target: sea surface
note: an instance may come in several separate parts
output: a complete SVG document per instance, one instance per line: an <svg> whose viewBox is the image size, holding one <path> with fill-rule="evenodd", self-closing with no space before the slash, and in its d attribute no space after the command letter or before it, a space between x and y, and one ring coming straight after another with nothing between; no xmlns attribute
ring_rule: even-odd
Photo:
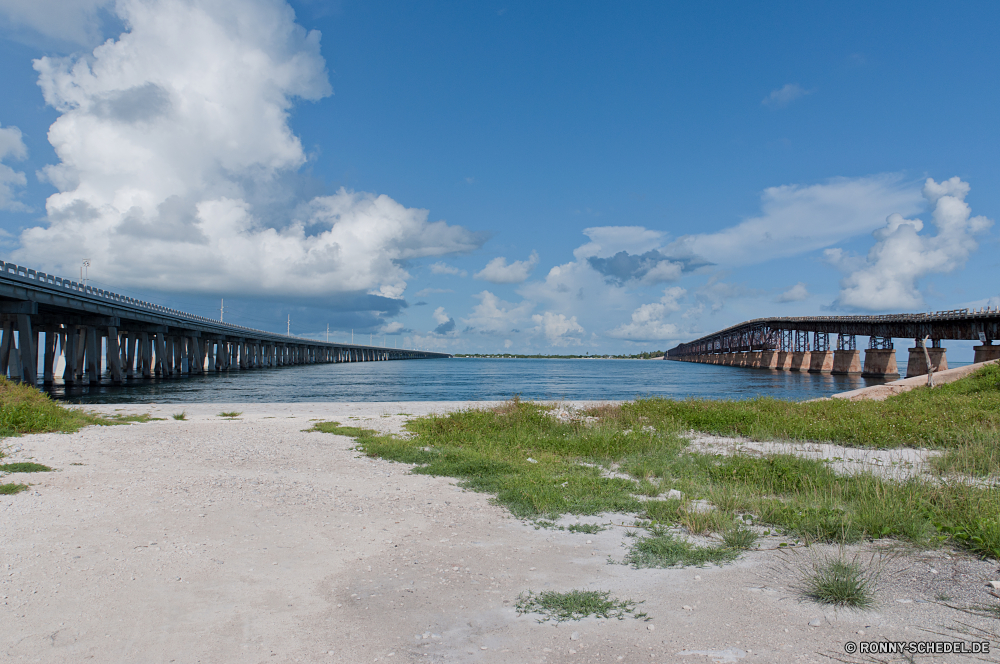
<svg viewBox="0 0 1000 664"><path fill-rule="evenodd" d="M537 400L623 400L649 396L674 398L743 399L764 396L792 400L805 400L886 382L857 376L837 376L741 368L661 360L452 358L442 359L309 365L236 371L163 379L136 379L120 387L105 383L68 389L58 383L48 391L56 398L78 403L293 402L328 402L505 400L515 396Z"/></svg>

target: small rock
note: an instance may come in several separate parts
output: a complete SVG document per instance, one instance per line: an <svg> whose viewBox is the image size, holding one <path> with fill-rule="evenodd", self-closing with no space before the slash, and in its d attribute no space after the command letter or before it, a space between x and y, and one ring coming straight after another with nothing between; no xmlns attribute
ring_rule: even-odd
<svg viewBox="0 0 1000 664"><path fill-rule="evenodd" d="M528 459L527 457L527 461L531 463L538 463L536 459L535 461L534 459L529 457Z"/></svg>
<svg viewBox="0 0 1000 664"><path fill-rule="evenodd" d="M993 588L994 589L1000 589L1000 581L991 581L987 582L988 586Z"/></svg>
<svg viewBox="0 0 1000 664"><path fill-rule="evenodd" d="M689 605L683 605L682 608L682 610L691 611L693 611L693 608Z"/></svg>
<svg viewBox="0 0 1000 664"><path fill-rule="evenodd" d="M899 603L904 603L904 604L908 603L912 603L912 600L910 599L897 599L896 601Z"/></svg>
<svg viewBox="0 0 1000 664"><path fill-rule="evenodd" d="M936 569L932 568L930 569L930 573L934 574L938 574L938 571Z"/></svg>
<svg viewBox="0 0 1000 664"><path fill-rule="evenodd" d="M586 540L586 544L592 544L592 540L588 540L590 539Z"/></svg>
<svg viewBox="0 0 1000 664"><path fill-rule="evenodd" d="M865 634L864 630L859 630L855 633L858 633L856 634L862 636Z"/></svg>
<svg viewBox="0 0 1000 664"><path fill-rule="evenodd" d="M809 621L808 625L811 626L816 627L821 626L822 622L819 618Z"/></svg>
<svg viewBox="0 0 1000 664"><path fill-rule="evenodd" d="M655 625L651 624L650 624L648 625L647 626L647 630L651 631L655 631Z"/></svg>
<svg viewBox="0 0 1000 664"><path fill-rule="evenodd" d="M486 646L481 646L481 650L488 650L488 647Z"/></svg>
<svg viewBox="0 0 1000 664"><path fill-rule="evenodd" d="M699 575L695 575L694 579L697 580L701 580L701 576Z"/></svg>
<svg viewBox="0 0 1000 664"><path fill-rule="evenodd" d="M574 641L579 640L580 636L578 632L574 632L570 635L570 639Z"/></svg>
<svg viewBox="0 0 1000 664"><path fill-rule="evenodd" d="M668 499L682 499L684 494L678 490L674 489L670 489L666 495Z"/></svg>

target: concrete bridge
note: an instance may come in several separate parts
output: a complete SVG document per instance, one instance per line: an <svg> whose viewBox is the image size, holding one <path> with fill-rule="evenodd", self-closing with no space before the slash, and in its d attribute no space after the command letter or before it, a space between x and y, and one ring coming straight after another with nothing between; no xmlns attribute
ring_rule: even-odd
<svg viewBox="0 0 1000 664"><path fill-rule="evenodd" d="M324 342L252 329L163 307L9 263L0 261L0 320L3 332L0 341L0 375L37 385L40 353L42 357L42 383L53 383L57 366L63 365L62 378L65 384L97 383L105 370L115 384L133 378L170 377L180 375L318 363L353 362L445 358L450 354L372 346Z"/></svg>
<svg viewBox="0 0 1000 664"><path fill-rule="evenodd" d="M857 374L874 377L894 377L899 375L893 343L894 337L915 339L916 346L909 349L907 377L928 374L927 357L935 371L947 369L946 349L940 343L947 339L980 340L980 345L975 347L975 363L1000 358L1000 346L992 342L1000 337L1000 308L983 308L977 311L965 309L922 314L899 314L874 316L791 317L754 319L677 346L668 352L665 359L743 367L837 374ZM856 336L870 337L863 363L856 345ZM932 340L925 357L924 340L928 337ZM831 334L836 337L835 346L831 346Z"/></svg>

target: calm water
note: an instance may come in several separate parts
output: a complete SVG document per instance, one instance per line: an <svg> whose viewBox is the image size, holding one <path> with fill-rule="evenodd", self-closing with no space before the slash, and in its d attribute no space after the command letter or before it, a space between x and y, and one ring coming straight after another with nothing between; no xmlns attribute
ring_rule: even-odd
<svg viewBox="0 0 1000 664"><path fill-rule="evenodd" d="M811 399L884 382L855 376L836 376L747 369L681 362L621 360L457 359L445 359L310 365L157 380L136 380L122 387L105 384L66 391L59 383L50 391L55 397L83 403L214 402L399 401L504 400L517 394L526 399L620 400L644 396L719 398L743 399L762 395L791 400Z"/></svg>

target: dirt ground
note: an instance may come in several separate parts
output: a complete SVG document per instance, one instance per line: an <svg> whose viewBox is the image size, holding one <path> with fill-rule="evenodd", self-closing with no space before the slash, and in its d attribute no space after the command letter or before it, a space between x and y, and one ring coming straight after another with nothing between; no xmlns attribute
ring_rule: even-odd
<svg viewBox="0 0 1000 664"><path fill-rule="evenodd" d="M831 610L800 599L793 587L820 549L757 550L724 567L637 570L617 563L626 553L629 518L614 514L585 521L618 524L594 535L534 527L511 517L485 495L461 490L453 479L412 475L406 465L360 457L349 438L305 431L317 418L397 432L407 417L473 405L427 402L366 404L208 404L95 407L104 412L150 412L163 421L5 439L7 462L32 460L52 466L57 472L5 476L1 481L31 483L30 491L0 497L0 659L6 662L512 662L654 662L658 663L888 661L943 662L998 661L997 620L976 617L947 606L998 603L985 584L1000 577L997 561L984 561L944 548L927 552L895 551L887 555L876 609L864 612ZM518 615L513 605L523 591L598 589L639 602L649 621L634 618L540 623L538 615ZM990 655L867 656L847 653L848 643L949 641L979 642L993 638ZM218 412L241 411L239 419L222 419ZM169 417L184 410L185 422Z"/></svg>

